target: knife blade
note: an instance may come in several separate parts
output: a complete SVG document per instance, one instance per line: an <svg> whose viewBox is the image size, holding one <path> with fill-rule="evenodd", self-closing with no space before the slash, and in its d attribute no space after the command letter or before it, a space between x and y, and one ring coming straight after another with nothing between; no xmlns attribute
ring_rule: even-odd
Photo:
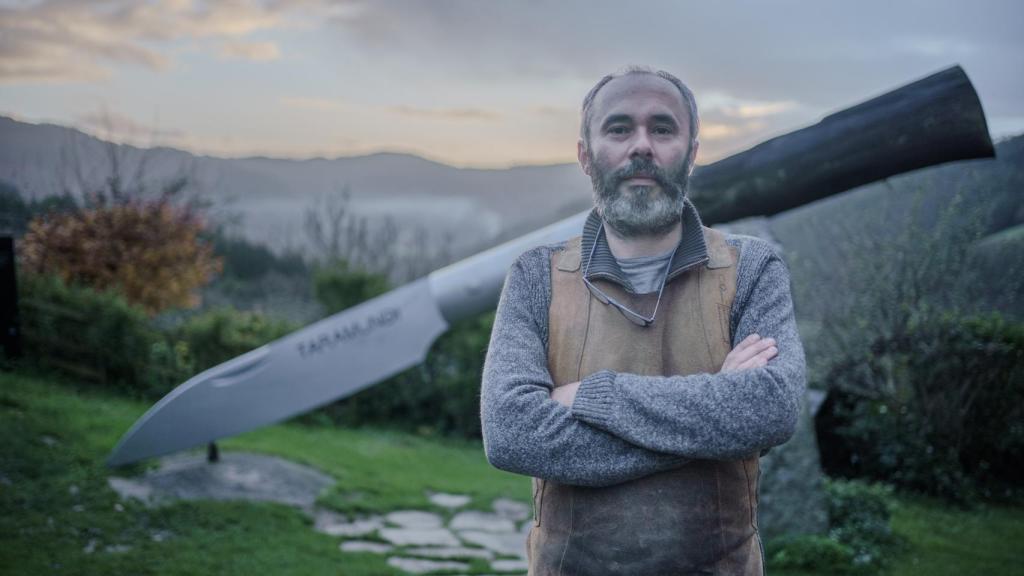
<svg viewBox="0 0 1024 576"><path fill-rule="evenodd" d="M106 461L109 466L117 466L198 446L287 419L358 392L424 360L432 343L456 321L494 307L509 267L518 255L534 246L564 240L579 232L588 213L584 212L441 269L428 276L312 324L282 338L195 375L159 400L125 433Z"/></svg>

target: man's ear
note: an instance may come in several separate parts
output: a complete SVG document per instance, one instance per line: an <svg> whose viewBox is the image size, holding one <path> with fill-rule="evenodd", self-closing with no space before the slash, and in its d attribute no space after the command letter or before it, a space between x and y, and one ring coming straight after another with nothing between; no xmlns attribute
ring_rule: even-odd
<svg viewBox="0 0 1024 576"><path fill-rule="evenodd" d="M689 171L691 174L695 166L695 160L700 144L699 140L693 140L690 151L688 160L689 164Z"/></svg>
<svg viewBox="0 0 1024 576"><path fill-rule="evenodd" d="M584 173L588 176L590 176L590 160L586 145L583 139L581 137L578 141L577 146L578 161Z"/></svg>

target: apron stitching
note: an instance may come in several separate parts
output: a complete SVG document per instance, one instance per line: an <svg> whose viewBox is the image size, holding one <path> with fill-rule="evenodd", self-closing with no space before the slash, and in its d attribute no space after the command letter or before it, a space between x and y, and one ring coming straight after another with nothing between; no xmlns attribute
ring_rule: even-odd
<svg viewBox="0 0 1024 576"><path fill-rule="evenodd" d="M589 330L591 315L592 303L595 297L587 291L586 316L586 325L584 330L583 341L580 347L576 373L576 381L580 381L582 373L582 366L586 348L589 337Z"/></svg>
<svg viewBox="0 0 1024 576"><path fill-rule="evenodd" d="M707 281L704 275L704 269L700 267L697 271L697 305L700 311L699 316L703 333L709 364L714 365L716 364L714 355L712 349L712 341L708 333L706 314L704 307L705 303L703 302L704 286Z"/></svg>

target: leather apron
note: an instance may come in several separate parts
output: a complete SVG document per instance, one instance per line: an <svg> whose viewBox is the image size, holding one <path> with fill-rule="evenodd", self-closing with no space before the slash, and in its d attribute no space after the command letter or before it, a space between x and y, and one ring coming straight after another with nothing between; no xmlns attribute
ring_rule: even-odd
<svg viewBox="0 0 1024 576"><path fill-rule="evenodd" d="M528 540L529 572L530 576L611 575L762 575L763 561L757 526L758 458L756 454L742 461L693 460L682 467L608 487L579 487L534 478L534 524ZM731 348L729 317L736 289L737 251L727 245L722 233L704 227L710 259L683 272L666 283L655 323L643 328L627 320L618 309L594 298L582 281L580 237L570 240L563 251L552 253L548 359L550 372L556 387L578 381L588 375L604 369L643 375L682 375L717 372ZM642 314L650 314L657 294L634 295L611 281L594 280L604 292Z"/></svg>

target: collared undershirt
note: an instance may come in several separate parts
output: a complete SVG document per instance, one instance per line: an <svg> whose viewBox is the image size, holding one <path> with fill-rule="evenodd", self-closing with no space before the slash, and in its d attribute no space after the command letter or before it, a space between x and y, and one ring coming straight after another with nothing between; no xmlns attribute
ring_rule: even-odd
<svg viewBox="0 0 1024 576"><path fill-rule="evenodd" d="M639 294L658 292L668 273L670 261L675 251L674 248L661 254L650 256L645 256L630 258L614 258L633 288L634 293Z"/></svg>

